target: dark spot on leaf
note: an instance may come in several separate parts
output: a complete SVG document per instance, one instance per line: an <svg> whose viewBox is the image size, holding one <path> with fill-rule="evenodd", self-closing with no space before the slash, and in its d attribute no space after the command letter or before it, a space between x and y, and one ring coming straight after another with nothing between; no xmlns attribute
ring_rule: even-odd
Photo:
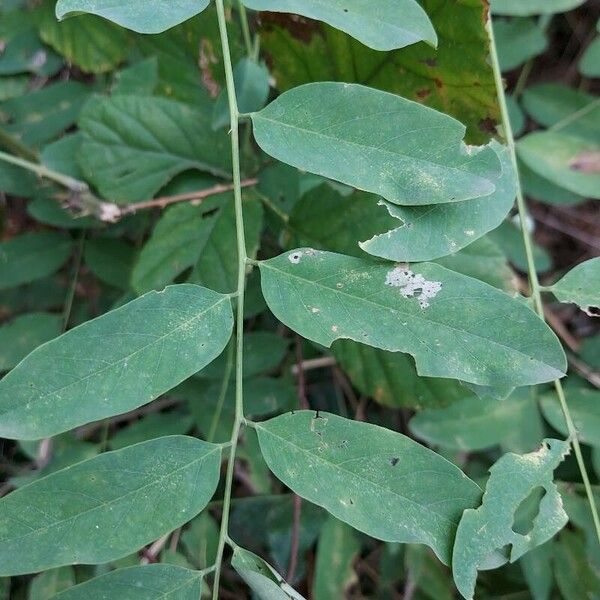
<svg viewBox="0 0 600 600"><path fill-rule="evenodd" d="M398 457L394 457L390 459L390 463L392 466L396 466L398 463L399 462L399 458Z"/></svg>
<svg viewBox="0 0 600 600"><path fill-rule="evenodd" d="M420 61L422 62L422 63L430 67L437 67L437 59L433 58L428 58Z"/></svg>
<svg viewBox="0 0 600 600"><path fill-rule="evenodd" d="M354 505L354 503L353 499L349 499L350 504L353 505Z"/></svg>
<svg viewBox="0 0 600 600"><path fill-rule="evenodd" d="M417 91L416 93L417 97L421 100L425 100L431 93L431 90L428 88L424 88L422 89Z"/></svg>
<svg viewBox="0 0 600 600"><path fill-rule="evenodd" d="M437 88L440 89L444 87L444 84L442 80L438 78L435 78L434 81Z"/></svg>
<svg viewBox="0 0 600 600"><path fill-rule="evenodd" d="M497 123L492 117L487 117L481 120L480 119L478 126L480 131L494 135L497 133Z"/></svg>

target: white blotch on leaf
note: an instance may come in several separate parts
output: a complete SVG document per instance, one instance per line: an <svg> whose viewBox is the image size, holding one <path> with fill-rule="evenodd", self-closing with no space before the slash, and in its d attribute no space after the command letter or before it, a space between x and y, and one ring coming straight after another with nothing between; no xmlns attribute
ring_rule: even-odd
<svg viewBox="0 0 600 600"><path fill-rule="evenodd" d="M289 261L293 264L298 264L300 261L302 257L303 253L299 251L297 251L288 255L288 257Z"/></svg>
<svg viewBox="0 0 600 600"><path fill-rule="evenodd" d="M430 305L429 300L433 299L438 294L442 287L442 283L440 282L426 280L423 275L414 273L404 265L399 265L387 273L386 281L386 285L400 288L400 292L404 298L415 297L418 299L421 308L426 308Z"/></svg>

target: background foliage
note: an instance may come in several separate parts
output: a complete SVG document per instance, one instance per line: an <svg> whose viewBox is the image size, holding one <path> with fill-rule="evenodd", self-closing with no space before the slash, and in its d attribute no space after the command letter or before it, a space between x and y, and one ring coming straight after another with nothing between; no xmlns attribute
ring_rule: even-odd
<svg viewBox="0 0 600 600"><path fill-rule="evenodd" d="M1 488L0 513L0 598L35 600L93 598L233 598L455 598L594 598L600 596L600 548L580 469L583 463L591 477L591 493L600 500L600 346L596 321L600 292L598 202L600 198L599 5L596 0L493 0L494 31L529 217L526 223L541 287L528 285L528 264L514 202L518 187L486 32L488 6L483 0L381 2L391 10L385 29L361 3L348 1L358 20L305 3L282 0L250 0L225 6L240 123L244 243L249 265L239 263L229 126L230 110L216 3L182 1L164 11L135 0L124 9L94 0L0 0L0 373ZM247 283L243 313L243 421L236 406L234 318L246 265ZM564 384L573 424L567 423L552 381L569 372ZM54 10L94 12L57 21ZM541 292L547 326L532 311ZM582 445L582 456L569 451L574 429ZM218 568L225 541L227 560Z"/></svg>

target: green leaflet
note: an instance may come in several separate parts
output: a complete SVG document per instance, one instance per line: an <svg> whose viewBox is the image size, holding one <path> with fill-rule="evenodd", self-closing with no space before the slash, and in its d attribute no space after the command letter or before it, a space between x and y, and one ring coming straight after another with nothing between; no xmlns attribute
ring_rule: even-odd
<svg viewBox="0 0 600 600"><path fill-rule="evenodd" d="M494 32L499 56L500 66L503 72L513 70L529 60L544 52L548 46L548 40L544 30L539 25L535 19L520 19L504 20L494 19Z"/></svg>
<svg viewBox="0 0 600 600"><path fill-rule="evenodd" d="M596 199L600 199L600 174L597 166L600 154L600 145L597 140L593 141L567 134L560 131L546 131L528 134L518 142L517 147L519 158L533 171L557 185L582 196Z"/></svg>
<svg viewBox="0 0 600 600"><path fill-rule="evenodd" d="M126 58L128 49L128 36L124 30L100 18L90 15L85 15L75 20L70 20L63 23L58 23L54 14L53 2L47 0L42 8L40 16L40 37L58 53L65 57L69 63L79 66L83 71L90 73L100 73L107 72L114 68Z"/></svg>
<svg viewBox="0 0 600 600"><path fill-rule="evenodd" d="M591 445L596 448L600 448L600 392L596 390L574 387L568 387L568 400L571 416L581 442ZM554 428L568 437L569 433L559 401L553 394L548 393L541 398L540 404L544 417Z"/></svg>
<svg viewBox="0 0 600 600"><path fill-rule="evenodd" d="M494 400L485 400L475 397L467 397L453 403L446 408L425 410L415 415L408 424L412 434L431 445L436 445L458 451L473 451L485 449L500 444L511 449L521 449L521 439L529 443L529 451L542 440L542 428L535 400L529 390L519 390L507 398L500 401Z"/></svg>
<svg viewBox="0 0 600 600"><path fill-rule="evenodd" d="M453 116L467 126L467 139L469 143L487 143L499 118L499 113L492 71L489 61L489 43L485 27L487 8L480 0L420 0L429 17L440 40L437 50L422 42L395 51L383 52L370 49L347 35L325 24L299 22L291 16L263 13L260 22L261 45L268 58L278 90L282 91L316 80L358 83L393 93L419 102Z"/></svg>
<svg viewBox="0 0 600 600"><path fill-rule="evenodd" d="M561 302L570 303L575 303L591 316L598 316L598 311L600 308L600 258L594 258L579 264L570 271L555 284L545 289L552 292Z"/></svg>
<svg viewBox="0 0 600 600"><path fill-rule="evenodd" d="M502 165L502 174L494 180L495 190L491 195L462 202L416 207L398 206L384 201L380 202L394 218L402 221L402 225L373 237L359 244L361 248L372 255L398 261L415 261L432 260L458 251L500 225L513 206L516 194L515 175L508 149L493 141L491 145Z"/></svg>
<svg viewBox="0 0 600 600"><path fill-rule="evenodd" d="M437 45L437 36L426 13L415 0L379 0L375 6L368 0L331 0L325 3L315 0L243 0L244 4L251 9L263 11L294 13L324 22L351 35L373 49L383 51L401 48L423 40L434 46Z"/></svg>
<svg viewBox="0 0 600 600"><path fill-rule="evenodd" d="M379 263L305 248L292 251L260 263L263 293L270 308L278 319L308 339L329 347L337 339L347 338L386 350L405 352L414 355L419 375L453 378L482 385L514 387L549 381L565 374L565 356L556 336L527 306L490 286L432 263L421 263L413 267Z"/></svg>
<svg viewBox="0 0 600 600"><path fill-rule="evenodd" d="M195 169L219 176L228 177L231 167L231 159L226 132L212 132L209 116L206 112L188 105L164 98L141 96L116 96L112 98L95 98L87 104L80 117L79 124L84 134L79 156L84 173L99 190L104 197L114 202L124 203L149 199L176 175L186 170Z"/></svg>
<svg viewBox="0 0 600 600"><path fill-rule="evenodd" d="M451 117L392 94L359 85L338 83L312 83L285 92L261 111L252 115L256 141L265 152L287 164L382 196L395 204L418 205L454 202L490 195L495 189L493 181L500 173L499 159L490 148L475 152L468 150L463 142L465 127ZM482 170L490 176L481 176Z"/></svg>
<svg viewBox="0 0 600 600"><path fill-rule="evenodd" d="M454 580L459 591L467 599L472 599L478 570L494 552L510 544L509 558L511 562L518 560L525 553L553 537L568 521L558 489L552 480L553 472L569 452L569 442L547 439L538 451L525 455L505 454L490 469L490 475L480 508L465 510L459 524L453 551L452 566ZM531 492L538 487L543 487L545 493L539 504L539 513L535 518L530 532L526 534L516 533L513 528L515 514L521 502L527 499Z"/></svg>
<svg viewBox="0 0 600 600"><path fill-rule="evenodd" d="M62 328L62 316L48 313L31 313L22 315L7 323L0 326L0 372L9 370L16 366L24 357L40 345L60 335Z"/></svg>
<svg viewBox="0 0 600 600"><path fill-rule="evenodd" d="M442 562L449 564L454 533L463 510L478 505L481 497L481 489L458 468L440 456L403 435L371 424L352 421L332 414L301 411L285 414L256 425L262 453L269 467L281 481L299 495L327 509L332 515L364 533L385 541L423 543L431 547Z"/></svg>
<svg viewBox="0 0 600 600"><path fill-rule="evenodd" d="M56 232L45 232L43 233L26 233L4 242L0 242L0 290L14 287L41 279L55 273L67 260L71 254L72 242L70 238Z"/></svg>
<svg viewBox="0 0 600 600"><path fill-rule="evenodd" d="M596 96L558 84L537 84L525 90L523 97L523 105L529 115L540 124L548 128L555 128L564 133L595 141L600 134L600 108Z"/></svg>
<svg viewBox="0 0 600 600"><path fill-rule="evenodd" d="M168 287L162 292L151 292L115 310L83 324L35 350L0 382L0 436L14 439L38 439L66 431L77 426L132 410L155 399L208 364L220 354L230 338L233 322L230 298L198 286L185 284Z"/></svg>
<svg viewBox="0 0 600 600"><path fill-rule="evenodd" d="M584 3L586 0L491 0L491 7L494 14L499 15L522 16L527 16L539 14L552 14L562 12L566 12Z"/></svg>
<svg viewBox="0 0 600 600"><path fill-rule="evenodd" d="M347 589L351 584L357 580L357 576L353 569L353 563L360 550L360 544L354 531L344 523L330 516L322 529L317 546L317 557L312 598L316 600L330 600L341 596L345 597Z"/></svg>
<svg viewBox="0 0 600 600"><path fill-rule="evenodd" d="M266 66L247 58L243 58L234 66L234 80L239 113L248 113L259 110L264 107L268 99L270 86L269 81L269 72ZM226 90L223 88L214 107L212 126L216 129L230 125L230 116L228 100Z"/></svg>
<svg viewBox="0 0 600 600"><path fill-rule="evenodd" d="M194 438L172 435L117 451L105 453L52 474L10 494L0 501L0 575L5 576L34 572L68 564L108 562L125 556L187 522L204 508L214 493L218 484L221 453L220 447Z"/></svg>
<svg viewBox="0 0 600 600"><path fill-rule="evenodd" d="M98 15L136 32L148 34L159 33L177 25L203 11L209 5L209 0L160 0L156 2L149 2L145 0L129 0L125 2L116 2L112 0L58 0L56 7L56 15L59 20L64 18L82 13L88 13Z"/></svg>
<svg viewBox="0 0 600 600"><path fill-rule="evenodd" d="M105 600L109 599L128 600L198 600L201 595L204 573L166 564L150 564L150 565L130 567L112 571L78 585L56 596L51 600Z"/></svg>
<svg viewBox="0 0 600 600"><path fill-rule="evenodd" d="M257 596L261 600L304 600L304 598L289 586L277 572L265 561L257 555L236 545L231 562L232 566Z"/></svg>

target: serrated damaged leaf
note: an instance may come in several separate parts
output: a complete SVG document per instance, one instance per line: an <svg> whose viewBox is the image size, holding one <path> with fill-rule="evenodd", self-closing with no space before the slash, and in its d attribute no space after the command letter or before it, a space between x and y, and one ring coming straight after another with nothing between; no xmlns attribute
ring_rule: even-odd
<svg viewBox="0 0 600 600"><path fill-rule="evenodd" d="M553 537L569 521L559 492L553 480L553 472L569 453L569 442L550 439L546 439L538 451L523 455L505 454L490 469L490 475L480 508L465 510L457 530L452 561L453 577L458 589L465 599L473 599L478 568L483 568L487 557L509 545L509 557L511 562L518 560L522 555ZM528 534L518 533L514 530L515 514L521 503L538 487L544 488L544 494L539 505L539 511Z"/></svg>

